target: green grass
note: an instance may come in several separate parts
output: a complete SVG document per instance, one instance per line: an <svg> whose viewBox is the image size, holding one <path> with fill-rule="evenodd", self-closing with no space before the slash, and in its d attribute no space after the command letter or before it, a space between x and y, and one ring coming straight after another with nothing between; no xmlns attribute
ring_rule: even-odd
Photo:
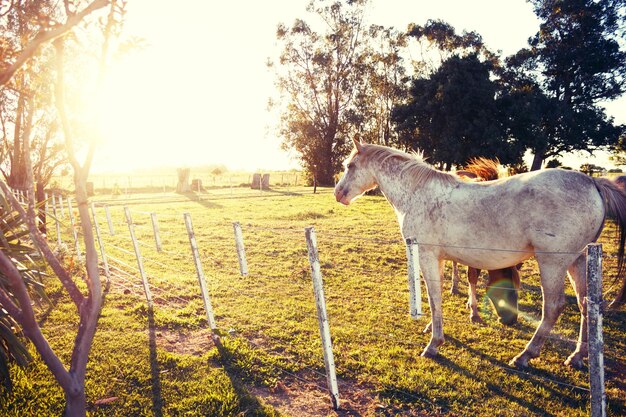
<svg viewBox="0 0 626 417"><path fill-rule="evenodd" d="M525 317L514 328L500 325L487 302L481 302L485 326L471 325L465 306L467 286L461 285L462 296L444 295L444 321L446 340L436 360L419 357L430 336L421 332L429 319L412 320L409 316L405 250L392 209L382 197L366 196L347 208L336 203L329 188L313 195L310 188L292 188L263 192L239 189L214 190L200 195L155 194L124 197L97 196L95 201L109 203L116 234L110 237L102 207L96 210L108 254L128 264L113 278L91 354L87 378L87 395L93 416L274 416L280 413L269 404L278 396L305 401L315 392L307 415L373 415L586 416L589 408L588 391L588 374L561 365L575 346L579 317L572 289L567 285L568 305L538 359L533 360L527 373L517 373L506 365L529 341L540 313L541 297L536 262L524 263L520 305ZM64 396L41 361L37 359L27 370L12 368L16 384L13 394L0 391L0 416L61 415ZM316 230L342 404L347 411L333 412L324 389L326 384L304 230L312 224ZM604 317L608 415L626 415L625 312L611 312ZM52 278L47 285L57 306L43 321L43 331L67 363L75 331L75 309ZM210 337L182 213L191 213L222 344L216 347ZM130 207L154 298L154 310L147 308L123 213L123 205ZM234 220L242 224L250 276L240 277L232 229ZM605 254L605 290L609 289L615 265L611 226L602 237ZM149 212L157 212L164 252L156 252ZM281 415L303 415L292 407L282 407ZM118 398L102 406L96 403L114 397ZM449 269L444 286L449 289ZM484 296L484 281L478 294ZM424 310L428 312L424 290Z"/></svg>

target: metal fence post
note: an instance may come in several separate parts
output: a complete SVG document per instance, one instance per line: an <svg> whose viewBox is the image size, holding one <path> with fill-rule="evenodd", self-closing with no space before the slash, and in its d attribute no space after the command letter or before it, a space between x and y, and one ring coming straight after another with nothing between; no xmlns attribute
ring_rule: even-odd
<svg viewBox="0 0 626 417"><path fill-rule="evenodd" d="M217 328L213 312L211 301L209 297L206 281L201 262L198 248L193 228L191 217L190 213L184 213L184 218L190 242L192 253L201 291L207 317L207 320L212 331L215 331Z"/></svg>
<svg viewBox="0 0 626 417"><path fill-rule="evenodd" d="M339 410L339 397L337 380L330 332L325 302L321 271L315 231L313 227L308 227L304 229L308 250L308 255L311 268L319 326L322 342L323 354L327 377L327 382L334 410Z"/></svg>
<svg viewBox="0 0 626 417"><path fill-rule="evenodd" d="M106 277L110 280L110 272L108 262L103 243L101 237L99 225L97 219L96 213L95 206L94 202L91 202L91 208L93 221L96 233L96 236L100 250L101 255L104 269Z"/></svg>
<svg viewBox="0 0 626 417"><path fill-rule="evenodd" d="M587 311L589 358L589 373L591 404L591 417L606 417L606 398L604 378L603 332L602 327L603 318L602 313L602 244L589 244L587 248Z"/></svg>
<svg viewBox="0 0 626 417"><path fill-rule="evenodd" d="M243 239L243 235L241 226L239 222L234 222L233 225L237 254L239 262L240 270L240 275L244 276L248 275L248 269L246 256L244 244Z"/></svg>
<svg viewBox="0 0 626 417"><path fill-rule="evenodd" d="M416 319L420 318L423 314L422 309L422 303L420 279L420 269L418 255L418 245L416 240L412 238L408 238L406 241L406 247L408 266L409 308L411 309L409 311L411 318Z"/></svg>
<svg viewBox="0 0 626 417"><path fill-rule="evenodd" d="M156 247L157 252L161 252L162 250L161 239L160 239L158 223L157 218L157 214L153 212L151 213L150 213L153 229Z"/></svg>
<svg viewBox="0 0 626 417"><path fill-rule="evenodd" d="M58 215L55 194L52 194L53 215L55 219L55 225L57 241L57 245L62 246L61 229L60 221Z"/></svg>
<svg viewBox="0 0 626 417"><path fill-rule="evenodd" d="M111 236L115 235L115 231L114 230L108 205L106 205L104 206L105 210L105 213L108 225L109 231Z"/></svg>
<svg viewBox="0 0 626 417"><path fill-rule="evenodd" d="M124 209L127 222L133 246L137 261L138 267L141 277L144 290L148 304L148 308L152 310L153 306L152 295L149 286L143 263L143 259L141 255L138 243L135 235L134 226L129 208L125 205Z"/></svg>
<svg viewBox="0 0 626 417"><path fill-rule="evenodd" d="M82 257L81 250L79 242L78 233L72 206L70 197L68 197L67 202L70 221L71 226L75 244L75 247L77 255L77 259L82 262Z"/></svg>

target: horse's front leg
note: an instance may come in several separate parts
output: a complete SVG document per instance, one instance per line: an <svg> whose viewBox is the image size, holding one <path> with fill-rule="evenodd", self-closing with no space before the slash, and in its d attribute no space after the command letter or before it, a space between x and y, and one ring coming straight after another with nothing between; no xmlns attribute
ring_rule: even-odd
<svg viewBox="0 0 626 417"><path fill-rule="evenodd" d="M444 341L442 307L442 283L443 261L438 260L433 254L425 253L420 253L420 265L428 294L429 304L431 312L431 327L432 333L430 342L421 355L427 357L435 357L438 353L438 348Z"/></svg>
<svg viewBox="0 0 626 417"><path fill-rule="evenodd" d="M563 309L565 305L564 282L564 276L567 270L568 262L561 259L564 257L554 256L550 259L550 255L542 254L537 256L537 260L539 264L543 297L542 316L541 321L537 329L523 351L510 361L509 365L520 368L524 368L528 366L528 361L539 356L541 348Z"/></svg>

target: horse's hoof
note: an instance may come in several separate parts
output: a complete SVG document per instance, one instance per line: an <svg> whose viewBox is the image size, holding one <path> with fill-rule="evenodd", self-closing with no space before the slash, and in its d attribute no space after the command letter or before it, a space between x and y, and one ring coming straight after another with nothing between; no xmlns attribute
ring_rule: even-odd
<svg viewBox="0 0 626 417"><path fill-rule="evenodd" d="M501 323L508 326L512 326L516 324L517 322L517 315L512 315L509 317L501 317L499 320Z"/></svg>
<svg viewBox="0 0 626 417"><path fill-rule="evenodd" d="M423 333L428 333L432 331L432 321L427 325L426 325L422 332Z"/></svg>
<svg viewBox="0 0 626 417"><path fill-rule="evenodd" d="M578 353L572 353L567 359L564 363L567 366L571 366L572 368L579 369L583 369L584 366L583 361L582 354Z"/></svg>
<svg viewBox="0 0 626 417"><path fill-rule="evenodd" d="M520 354L515 357L509 362L509 366L519 369L524 369L528 368L528 359L524 354Z"/></svg>
<svg viewBox="0 0 626 417"><path fill-rule="evenodd" d="M484 322L480 316L478 315L470 315L470 322L476 324L480 324L480 325L484 324Z"/></svg>
<svg viewBox="0 0 626 417"><path fill-rule="evenodd" d="M426 348L421 354L422 357L433 359L437 357L438 355L438 351L435 349Z"/></svg>

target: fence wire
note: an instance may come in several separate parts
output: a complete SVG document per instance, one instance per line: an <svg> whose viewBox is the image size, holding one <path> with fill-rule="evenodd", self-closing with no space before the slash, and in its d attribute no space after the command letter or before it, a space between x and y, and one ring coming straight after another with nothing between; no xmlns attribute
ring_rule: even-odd
<svg viewBox="0 0 626 417"><path fill-rule="evenodd" d="M120 242L130 242L123 234L121 227L128 228L127 222L112 223L119 228L115 236L111 236L104 245L112 272L112 286L126 293L140 297L144 286L139 282L135 282L140 271L126 259L137 256L134 252L120 246ZM252 285L245 289L237 288L218 279L216 274L233 275L236 269L224 266L223 261L205 253L201 257L203 262L210 262L215 272L210 274L211 292L226 291L256 302L262 301L276 310L284 307L280 300L271 300L261 291L255 292ZM163 249L158 252L153 241L148 243L138 239L138 244L149 252L150 256L142 255L143 260L164 270L182 275L179 269L153 257L161 255L191 260L191 254ZM168 290L152 283L157 278L155 274L148 272L149 286L155 299L159 299L166 303L173 300L188 304L189 300L177 295L186 292L187 288L168 282ZM324 238L332 238L334 246L342 242L359 242L363 245L379 246L386 245L397 246L400 253L400 244L404 245L404 240L389 240L372 237L357 237L328 232L323 232ZM284 237L298 237L303 240L303 230L295 227L266 227L249 223L242 225L244 232L267 232ZM540 380L575 390L588 392L589 388L583 387L508 367L495 364L501 371L519 374L531 380ZM369 329L367 334L376 336L380 339L412 347L421 347L422 343L408 341L387 332ZM381 383L386 389L438 409L442 407L424 397ZM310 299L311 288L302 281L295 281L294 293L288 296L301 302ZM311 381L270 362L276 372L315 385L321 392L329 389L316 380ZM302 360L311 363L315 359L308 357L296 362L295 368L307 371L319 377L326 377L318 369L311 367L302 367ZM262 345L251 340L246 341L256 349L263 350L283 361L288 361L293 359L267 349ZM253 271L246 279L270 282L278 277ZM276 338L261 330L257 329L253 331L260 335L272 345L281 346L285 341ZM354 273L375 277L380 271L362 268L353 268L344 266L342 270L349 270ZM405 318L409 310L394 305L389 305L386 313ZM143 235L152 235L152 226L149 219L139 227ZM551 339L575 345L576 340L560 335L554 335ZM233 318L221 315L220 322L231 325L232 330L238 327ZM246 248L248 257L253 260L262 255L263 251ZM159 231L169 239L178 240L176 247L180 246L181 237L174 233ZM477 247L463 247L467 249L481 250L527 252L503 249L493 249ZM176 219L182 223L182 215L163 215L159 213L159 218ZM230 228L233 224L225 221L214 221L213 225ZM345 322L340 326L354 330L361 330L356 324ZM541 291L522 287L522 291L541 296ZM393 296L399 298L406 298L405 292L396 292ZM457 321L457 317L445 315L444 321ZM152 214L134 209L132 212L143 216ZM62 224L66 234L72 230L71 225ZM98 219L102 230L108 230L103 226L108 220ZM541 252L553 254L574 254L574 252ZM443 246L438 243L422 243L417 244ZM333 295L332 285L327 291L327 295ZM466 282L460 281L464 288L470 289ZM315 319L315 312L311 311L309 318ZM482 363L479 358L474 358L479 367ZM532 317L529 322L533 324L538 320ZM345 370L345 374L350 374L349 370Z"/></svg>

